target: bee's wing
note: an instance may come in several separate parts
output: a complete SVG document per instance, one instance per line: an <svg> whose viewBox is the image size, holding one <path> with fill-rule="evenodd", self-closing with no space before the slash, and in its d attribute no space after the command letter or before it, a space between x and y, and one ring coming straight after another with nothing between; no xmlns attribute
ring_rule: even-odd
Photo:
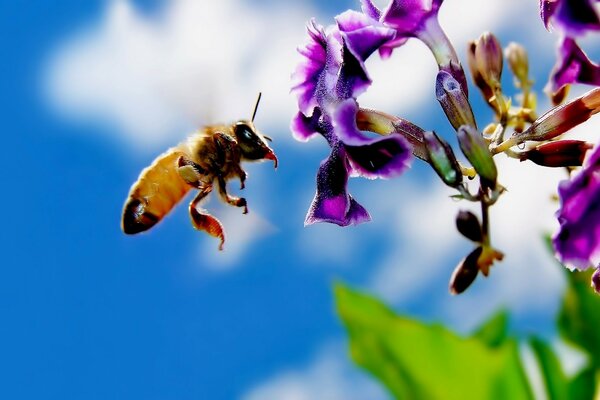
<svg viewBox="0 0 600 400"><path fill-rule="evenodd" d="M192 188L180 176L177 170L177 160L186 154L179 148L172 148L155 159L153 163L142 171L138 179L133 185L124 206L121 224L123 232L127 234L135 234L149 229L162 219L187 193Z"/></svg>

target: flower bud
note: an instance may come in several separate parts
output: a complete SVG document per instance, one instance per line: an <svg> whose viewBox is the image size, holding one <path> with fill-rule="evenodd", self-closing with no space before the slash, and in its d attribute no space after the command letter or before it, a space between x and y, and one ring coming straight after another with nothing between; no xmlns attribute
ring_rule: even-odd
<svg viewBox="0 0 600 400"><path fill-rule="evenodd" d="M527 52L523 46L515 42L511 42L505 49L505 56L508 62L509 67L517 80L519 82L523 83L528 81L528 57Z"/></svg>
<svg viewBox="0 0 600 400"><path fill-rule="evenodd" d="M489 188L495 189L497 177L497 169L491 153L485 140L479 132L470 126L465 125L460 127L457 133L460 147L463 153L475 169L480 177L482 185Z"/></svg>
<svg viewBox="0 0 600 400"><path fill-rule="evenodd" d="M424 133L425 146L427 150L428 160L427 160L445 184L451 187L456 187L462 183L462 172L454 154L449 144L435 134L435 132L428 131Z"/></svg>
<svg viewBox="0 0 600 400"><path fill-rule="evenodd" d="M529 160L539 165L547 167L573 167L582 165L587 151L594 146L590 143L578 140L561 140L542 144L533 149L527 151L520 154L521 161Z"/></svg>
<svg viewBox="0 0 600 400"><path fill-rule="evenodd" d="M493 107L495 106L488 101L495 95L493 89L489 86L479 70L476 60L476 52L477 42L471 41L468 46L467 51L467 58L469 69L471 73L472 79L475 84L480 90L485 100Z"/></svg>
<svg viewBox="0 0 600 400"><path fill-rule="evenodd" d="M459 232L464 236L474 242L481 242L483 239L483 235L481 226L477 217L472 213L468 211L460 210L456 218L456 225Z"/></svg>
<svg viewBox="0 0 600 400"><path fill-rule="evenodd" d="M560 106L553 108L533 122L529 128L521 133L517 133L513 136L521 142L528 140L539 141L545 141L556 137L564 133L587 120L593 115L600 112L600 88L596 88L588 92L582 96Z"/></svg>
<svg viewBox="0 0 600 400"><path fill-rule="evenodd" d="M479 271L478 260L483 250L481 246L480 246L475 249L458 264L453 273L450 280L449 287L450 293L455 295L464 292L475 280Z"/></svg>
<svg viewBox="0 0 600 400"><path fill-rule="evenodd" d="M503 53L499 42L493 34L489 32L484 32L480 37L475 44L475 62L481 76L492 89L494 89L500 85L503 63Z"/></svg>
<svg viewBox="0 0 600 400"><path fill-rule="evenodd" d="M463 91L458 81L452 75L445 71L439 71L436 80L436 96L442 107L448 119L454 128L457 129L462 125L469 125L476 128L476 124L472 109L467 97Z"/></svg>
<svg viewBox="0 0 600 400"><path fill-rule="evenodd" d="M600 294L600 268L597 268L595 272L593 274L591 278L591 285L597 294Z"/></svg>

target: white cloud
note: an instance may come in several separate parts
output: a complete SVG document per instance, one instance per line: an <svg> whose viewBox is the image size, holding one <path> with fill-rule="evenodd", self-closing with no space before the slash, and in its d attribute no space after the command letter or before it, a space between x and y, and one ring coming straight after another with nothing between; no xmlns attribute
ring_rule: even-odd
<svg viewBox="0 0 600 400"><path fill-rule="evenodd" d="M375 380L369 379L367 375L349 362L347 353L341 344L330 344L319 351L314 360L300 370L290 370L279 373L252 389L241 398L245 400L311 400L316 399L339 400L382 400L390 398Z"/></svg>
<svg viewBox="0 0 600 400"><path fill-rule="evenodd" d="M155 18L144 15L127 0L113 0L108 6L105 14L96 26L77 35L58 49L50 62L46 76L48 97L56 108L75 118L92 119L116 128L115 133L124 135L133 145L152 147L173 141L168 136L180 138L188 131L205 124L231 121L249 117L258 92L264 91L263 102L257 118L261 126L287 126L294 107L294 101L289 92L289 77L298 57L295 49L304 39L305 20L314 13L300 5L272 6L266 13L241 0L214 2L199 2L191 0L174 0L165 4L164 8Z"/></svg>

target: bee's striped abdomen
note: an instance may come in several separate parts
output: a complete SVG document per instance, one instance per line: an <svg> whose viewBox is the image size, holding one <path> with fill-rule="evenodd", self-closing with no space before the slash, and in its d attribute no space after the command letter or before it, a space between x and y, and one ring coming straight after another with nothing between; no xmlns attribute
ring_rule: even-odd
<svg viewBox="0 0 600 400"><path fill-rule="evenodd" d="M185 154L174 147L160 156L148 167L142 171L138 179L131 189L123 210L121 226L124 233L129 234L135 234L149 229L162 219L185 195L191 188L179 175L177 168L177 159Z"/></svg>

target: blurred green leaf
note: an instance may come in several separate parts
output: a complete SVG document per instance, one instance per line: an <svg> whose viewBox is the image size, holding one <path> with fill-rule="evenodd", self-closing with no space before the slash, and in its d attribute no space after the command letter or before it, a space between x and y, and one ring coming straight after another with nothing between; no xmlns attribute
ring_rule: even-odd
<svg viewBox="0 0 600 400"><path fill-rule="evenodd" d="M349 333L351 355L355 362L369 371L383 383L397 399L458 399L462 400L477 399L529 399L533 398L520 361L515 340L504 339L504 343L493 348L478 338L461 338L440 325L427 325L396 315L378 300L338 284L335 290L338 311Z"/></svg>
<svg viewBox="0 0 600 400"><path fill-rule="evenodd" d="M563 371L559 360L550 346L545 342L538 338L530 338L529 343L537 360L544 382L548 398L548 400L569 400L569 382Z"/></svg>
<svg viewBox="0 0 600 400"><path fill-rule="evenodd" d="M586 400L594 398L594 394L596 389L596 370L592 367L588 367L580 372L574 377L573 377L569 383L569 388L568 399L573 400Z"/></svg>
<svg viewBox="0 0 600 400"><path fill-rule="evenodd" d="M479 328L472 336L491 347L496 347L504 343L508 337L508 313L505 309L496 314L481 326Z"/></svg>
<svg viewBox="0 0 600 400"><path fill-rule="evenodd" d="M568 284L561 308L558 318L559 331L562 337L567 341L579 347L589 354L591 361L596 368L600 368L600 296L596 294L590 286L591 275L593 271L577 272L570 272L565 269L568 279Z"/></svg>

